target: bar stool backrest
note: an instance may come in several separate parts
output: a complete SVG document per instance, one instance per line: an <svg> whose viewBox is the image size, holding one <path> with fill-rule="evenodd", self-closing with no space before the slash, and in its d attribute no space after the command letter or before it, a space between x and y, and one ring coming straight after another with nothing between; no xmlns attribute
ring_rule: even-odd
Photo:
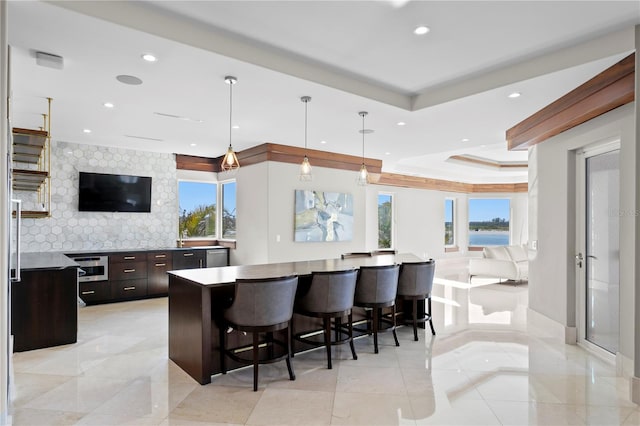
<svg viewBox="0 0 640 426"><path fill-rule="evenodd" d="M296 302L297 308L307 312L326 313L345 311L353 307L354 295L358 270L352 269L351 270L319 272L313 272L311 285L308 292Z"/></svg>
<svg viewBox="0 0 640 426"><path fill-rule="evenodd" d="M435 262L432 258L430 261L411 263L405 263L401 264L398 287L398 295L409 296L415 296L424 295L425 297L431 294L433 283L435 267Z"/></svg>
<svg viewBox="0 0 640 426"><path fill-rule="evenodd" d="M227 321L241 326L268 326L288 322L292 317L294 301L298 282L298 276L287 276L278 278L260 279L236 279L235 296L231 306L225 311L224 316Z"/></svg>
<svg viewBox="0 0 640 426"><path fill-rule="evenodd" d="M387 265L385 266L375 266L361 267L359 271L355 294L355 303L383 303L392 301L396 299L399 271L399 265Z"/></svg>

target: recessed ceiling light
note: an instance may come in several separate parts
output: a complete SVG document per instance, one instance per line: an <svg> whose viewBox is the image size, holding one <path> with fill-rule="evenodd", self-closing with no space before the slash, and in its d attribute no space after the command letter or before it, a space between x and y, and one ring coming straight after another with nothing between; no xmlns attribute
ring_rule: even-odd
<svg viewBox="0 0 640 426"><path fill-rule="evenodd" d="M464 138L460 141L465 142L467 142L471 139L465 138Z"/></svg>
<svg viewBox="0 0 640 426"><path fill-rule="evenodd" d="M128 75L119 75L115 78L119 81L124 84L133 85L138 85L142 84L142 80L139 78L134 76Z"/></svg>
<svg viewBox="0 0 640 426"><path fill-rule="evenodd" d="M114 104L110 102L107 102L103 103L103 105L105 108L114 108Z"/></svg>
<svg viewBox="0 0 640 426"><path fill-rule="evenodd" d="M91 133L91 130L89 129L83 129L83 132L87 134Z"/></svg>
<svg viewBox="0 0 640 426"><path fill-rule="evenodd" d="M396 124L399 126L405 126L406 124L407 123L401 121Z"/></svg>
<svg viewBox="0 0 640 426"><path fill-rule="evenodd" d="M241 127L238 125L233 125L232 128L234 129L238 129Z"/></svg>
<svg viewBox="0 0 640 426"><path fill-rule="evenodd" d="M191 143L190 146L193 147L197 146L197 144L195 143Z"/></svg>
<svg viewBox="0 0 640 426"><path fill-rule="evenodd" d="M430 30L428 27L424 26L419 26L414 29L414 34L418 35L422 35L427 34Z"/></svg>
<svg viewBox="0 0 640 426"><path fill-rule="evenodd" d="M324 140L320 141L321 144L325 144L328 143Z"/></svg>
<svg viewBox="0 0 640 426"><path fill-rule="evenodd" d="M150 53L146 53L141 56L143 60L147 61L148 62L155 62L158 60L156 56Z"/></svg>
<svg viewBox="0 0 640 426"><path fill-rule="evenodd" d="M514 99L512 98L517 98L521 96L521 93L519 92L513 92L509 94L508 97Z"/></svg>
<svg viewBox="0 0 640 426"><path fill-rule="evenodd" d="M480 148L486 148L486 145L480 145Z"/></svg>
<svg viewBox="0 0 640 426"><path fill-rule="evenodd" d="M385 155L389 155L392 153L388 152L385 152Z"/></svg>

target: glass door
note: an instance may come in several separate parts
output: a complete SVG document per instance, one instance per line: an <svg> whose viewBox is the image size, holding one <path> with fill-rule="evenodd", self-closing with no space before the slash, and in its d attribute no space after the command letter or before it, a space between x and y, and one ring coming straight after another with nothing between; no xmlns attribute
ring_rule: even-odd
<svg viewBox="0 0 640 426"><path fill-rule="evenodd" d="M581 330L582 337L587 341L613 354L617 353L619 345L619 150L610 147L585 152L582 158L584 184L582 189L584 198L579 204L578 214L582 216L582 229L578 229L582 247L577 256L577 262L583 276L581 282L583 289L578 303L584 304L581 310L584 314Z"/></svg>

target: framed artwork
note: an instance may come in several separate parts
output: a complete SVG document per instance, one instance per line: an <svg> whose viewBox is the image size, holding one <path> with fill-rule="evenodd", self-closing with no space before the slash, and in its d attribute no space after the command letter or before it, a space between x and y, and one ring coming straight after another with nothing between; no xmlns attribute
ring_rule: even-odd
<svg viewBox="0 0 640 426"><path fill-rule="evenodd" d="M325 192L305 190L295 190L295 223L294 242L324 242L351 241L353 237L353 194L330 192Z"/></svg>

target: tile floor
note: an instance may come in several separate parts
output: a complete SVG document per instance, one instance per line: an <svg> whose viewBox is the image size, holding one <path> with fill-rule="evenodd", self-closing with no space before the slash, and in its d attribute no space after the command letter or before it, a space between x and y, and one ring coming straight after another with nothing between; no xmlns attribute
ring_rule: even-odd
<svg viewBox="0 0 640 426"><path fill-rule="evenodd" d="M437 277L433 305L437 337L422 333L419 342L414 342L410 327L399 328L400 347L394 347L391 335L381 335L381 352L375 356L369 337L357 339L358 361L351 360L348 346L336 348L334 370L326 370L323 349L296 355L294 362L297 379L289 382L284 362L260 367L260 391L252 392L252 369L244 369L213 378L212 384L200 386L167 358L167 298L163 298L80 308L78 344L14 354L13 361L13 424L20 425L202 425L206 424L293 425L494 425L563 425L567 424L640 425L640 408L628 400L628 380L616 376L614 366L576 347L529 335L526 331L527 285L476 283L471 287L463 280Z"/></svg>

